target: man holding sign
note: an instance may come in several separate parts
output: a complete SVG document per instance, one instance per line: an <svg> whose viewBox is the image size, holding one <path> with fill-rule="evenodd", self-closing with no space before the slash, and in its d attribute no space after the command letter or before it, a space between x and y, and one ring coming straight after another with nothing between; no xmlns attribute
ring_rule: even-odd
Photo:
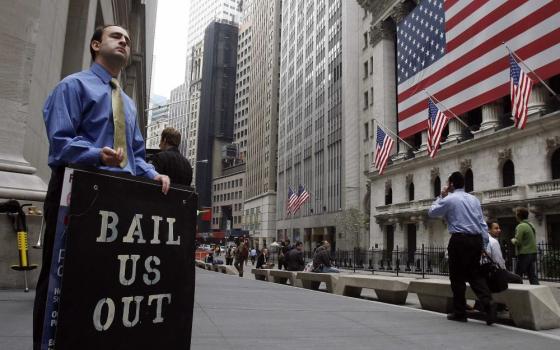
<svg viewBox="0 0 560 350"><path fill-rule="evenodd" d="M168 192L170 180L166 175L158 174L152 165L146 163L144 142L137 123L137 113L133 102L120 87L118 77L122 68L127 64L130 54L130 39L127 30L117 25L107 25L96 29L90 42L90 53L94 62L90 69L68 76L57 85L46 101L43 112L48 138L50 143L48 160L52 173L44 206L46 226L44 236L42 268L37 284L34 311L33 334L34 349L40 349L51 262L64 170L67 165L76 164L98 168L104 170L146 177L161 182L164 195Z"/></svg>

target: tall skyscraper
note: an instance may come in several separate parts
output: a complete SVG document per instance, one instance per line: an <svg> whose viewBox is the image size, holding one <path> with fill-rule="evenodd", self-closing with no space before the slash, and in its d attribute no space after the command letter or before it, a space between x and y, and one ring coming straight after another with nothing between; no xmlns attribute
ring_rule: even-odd
<svg viewBox="0 0 560 350"><path fill-rule="evenodd" d="M233 23L238 23L241 15L240 7L243 0L190 0L188 13L187 54L187 58L185 74L185 81L188 81L191 73L192 64L188 61L191 54L192 47L204 39L204 32L206 28L211 22L224 20Z"/></svg>
<svg viewBox="0 0 560 350"><path fill-rule="evenodd" d="M198 128L198 135L196 171L197 175L195 179L196 188L199 195L198 199L199 207L206 208L211 208L211 187L213 177L221 173L222 169L222 149L233 142L233 133L235 93L236 63L238 29L236 25L219 22L213 22L205 29L202 74ZM199 223L200 232L207 232L210 226L205 223Z"/></svg>
<svg viewBox="0 0 560 350"><path fill-rule="evenodd" d="M361 188L360 183L360 167L361 157L359 143L360 116L358 99L359 93L359 76L360 38L356 36L362 26L360 20L363 13L356 1L326 0L308 1L285 0L282 7L282 22L278 146L277 239L287 238L304 241L307 249L311 249L313 243L327 238L335 247L338 238L342 237L343 232L337 232L337 222L342 211L359 206ZM301 183L312 196L295 214L288 215L286 208L288 188L297 189Z"/></svg>
<svg viewBox="0 0 560 350"><path fill-rule="evenodd" d="M179 150L184 155L186 154L188 126L187 109L188 106L187 101L187 83L185 82L171 90L168 109L169 111L168 126L173 127L181 133L182 137L182 141Z"/></svg>
<svg viewBox="0 0 560 350"><path fill-rule="evenodd" d="M197 155L198 133L200 105L200 100L202 80L202 73L204 42L202 40L192 47L189 59L191 63L192 67L190 71L189 80L186 81L187 91L187 103L186 101L187 115L186 121L187 127L187 132L185 142L182 146L186 147L183 154L183 150L181 150L182 154L187 158L193 167L193 179L196 179L196 167Z"/></svg>
<svg viewBox="0 0 560 350"><path fill-rule="evenodd" d="M251 1L244 25L246 29L240 37L240 43L247 41L246 47L240 44L238 55L238 67L243 70L238 72L237 92L240 97L237 101L237 122L246 125L247 137L239 140L247 147L240 147L246 162L244 216L245 227L253 241L261 247L271 243L276 236L277 145L278 131L278 102L280 59L281 18L282 2L278 0L269 1ZM241 127L240 132L245 132ZM248 66L244 67L246 61Z"/></svg>

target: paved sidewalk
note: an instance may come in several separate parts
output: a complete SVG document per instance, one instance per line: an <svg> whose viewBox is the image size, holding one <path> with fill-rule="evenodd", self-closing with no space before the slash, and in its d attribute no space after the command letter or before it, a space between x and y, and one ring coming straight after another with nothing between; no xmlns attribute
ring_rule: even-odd
<svg viewBox="0 0 560 350"><path fill-rule="evenodd" d="M560 337L540 332L527 331L504 326L487 326L482 322L470 320L467 324L447 321L444 315L423 311L408 307L402 307L359 299L340 296L238 277L197 269L197 279L192 346L192 350L229 349L318 349L322 350L337 349L357 350L362 349L509 349L554 349L560 347Z"/></svg>
<svg viewBox="0 0 560 350"><path fill-rule="evenodd" d="M374 349L509 349L560 349L560 337L552 333L527 331L504 326L488 326L478 321L470 321L466 324L447 321L443 315L415 309L329 294L207 271L196 268L196 289L191 350L249 349L264 348L268 350L281 349L343 349L347 350ZM0 290L0 350L31 350L31 330L33 293Z"/></svg>

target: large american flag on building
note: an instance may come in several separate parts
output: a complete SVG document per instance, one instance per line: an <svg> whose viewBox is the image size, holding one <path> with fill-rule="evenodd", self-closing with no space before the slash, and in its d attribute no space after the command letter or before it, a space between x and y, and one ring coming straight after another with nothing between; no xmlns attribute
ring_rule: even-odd
<svg viewBox="0 0 560 350"><path fill-rule="evenodd" d="M516 61L511 53L509 57L510 61L510 86L511 104L512 114L514 117L515 122L514 124L516 128L521 129L525 127L527 119L529 97L531 93L533 83L530 77L524 72Z"/></svg>
<svg viewBox="0 0 560 350"><path fill-rule="evenodd" d="M410 14L397 25L398 124L400 137L408 137L427 128L425 89L456 114L459 115L482 105L496 100L510 93L509 54L503 45L505 41L543 80L560 73L560 0L423 0Z"/></svg>

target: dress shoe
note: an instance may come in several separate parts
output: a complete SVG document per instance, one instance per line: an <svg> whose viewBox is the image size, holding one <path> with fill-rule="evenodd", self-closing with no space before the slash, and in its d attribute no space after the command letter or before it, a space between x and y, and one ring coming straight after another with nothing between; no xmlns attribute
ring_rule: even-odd
<svg viewBox="0 0 560 350"><path fill-rule="evenodd" d="M447 319L452 321L463 322L467 322L467 317L464 315L454 313L450 313L447 315Z"/></svg>
<svg viewBox="0 0 560 350"><path fill-rule="evenodd" d="M493 302L492 302L488 305L487 310L486 321L487 325L491 325L496 322L497 314L497 304Z"/></svg>

